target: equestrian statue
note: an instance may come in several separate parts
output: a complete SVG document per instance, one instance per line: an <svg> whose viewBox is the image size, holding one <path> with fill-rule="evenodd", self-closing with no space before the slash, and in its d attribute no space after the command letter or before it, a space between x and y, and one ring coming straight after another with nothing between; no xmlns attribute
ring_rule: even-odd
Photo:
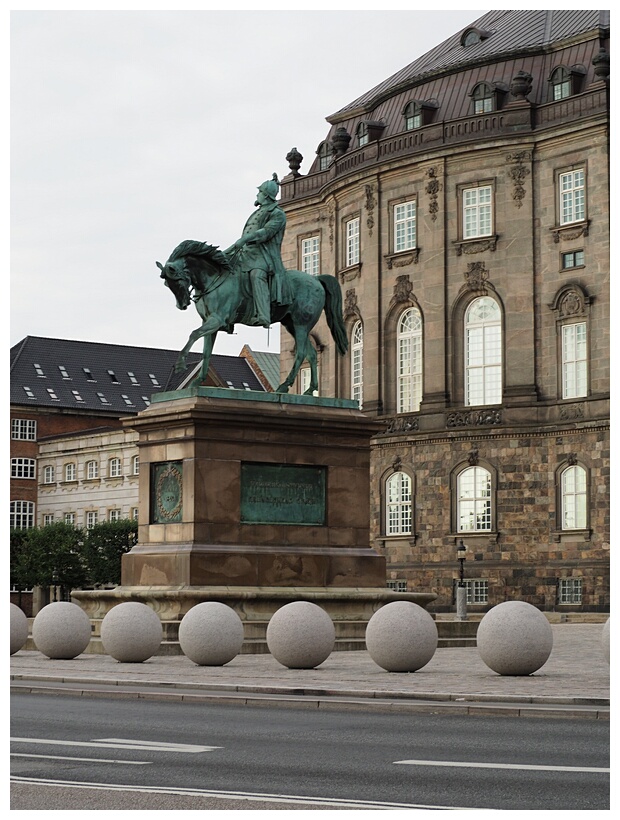
<svg viewBox="0 0 620 820"><path fill-rule="evenodd" d="M289 374L276 391L282 393L288 392L304 360L308 361L311 373L310 384L304 394L311 395L318 389L316 350L310 339L310 333L323 311L338 351L342 356L347 352L348 344L342 313L342 296L338 280L332 275L312 275L301 271L284 269L281 256L281 246L287 217L276 201L279 185L274 173L272 178L259 186L254 211L247 221L240 238L225 251L201 241L185 240L175 248L165 265L157 262L166 286L174 293L178 309L185 310L193 300L203 324L192 332L175 365L176 372L185 371L188 352L197 340L203 338L203 354L200 372L191 383L196 385L205 381L216 335L221 329L232 334L235 323L268 327L273 322L280 322L293 337L295 344L295 359Z"/></svg>

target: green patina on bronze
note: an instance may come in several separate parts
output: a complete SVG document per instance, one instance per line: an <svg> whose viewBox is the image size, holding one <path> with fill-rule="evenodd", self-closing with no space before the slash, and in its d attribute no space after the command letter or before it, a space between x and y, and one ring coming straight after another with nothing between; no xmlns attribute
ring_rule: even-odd
<svg viewBox="0 0 620 820"><path fill-rule="evenodd" d="M204 242L186 240L175 248L165 265L157 264L165 283L175 295L177 307L183 311L193 302L204 323L192 332L176 363L176 370L182 373L186 369L188 353L195 342L203 338L203 354L201 368L192 384L198 385L205 381L216 335L221 329L232 334L235 323L253 326L268 326L273 322L280 322L295 340L295 360L289 373L276 392L286 393L292 385L303 362L308 361L311 373L310 384L306 394L311 396L318 389L317 354L309 335L323 312L338 352L343 356L348 350L348 341L342 314L342 294L337 278L330 275L314 276L301 271L285 270L281 257L281 245L287 217L276 201L279 184L275 173L272 179L259 186L255 205L259 207L250 216L239 239L225 251Z"/></svg>
<svg viewBox="0 0 620 820"><path fill-rule="evenodd" d="M323 526L326 522L326 468L319 466L276 465L270 464L245 463L241 464L241 522L248 524L286 524Z"/></svg>
<svg viewBox="0 0 620 820"><path fill-rule="evenodd" d="M150 523L157 524L177 523L182 521L183 493L183 470L182 461L151 464L151 473Z"/></svg>

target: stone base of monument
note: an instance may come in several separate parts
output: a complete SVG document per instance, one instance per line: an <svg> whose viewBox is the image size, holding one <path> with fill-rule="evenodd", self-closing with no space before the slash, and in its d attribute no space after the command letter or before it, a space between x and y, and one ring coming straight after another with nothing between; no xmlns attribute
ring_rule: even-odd
<svg viewBox="0 0 620 820"><path fill-rule="evenodd" d="M164 631L164 640L158 654L181 654L178 638L178 629L182 618L192 606L205 601L216 601L230 606L241 618L244 628L244 641L241 653L267 653L266 630L271 617L281 606L296 601L308 601L320 606L331 616L336 632L335 650L365 649L365 632L368 621L381 606L392 601L409 600L424 607L437 597L431 593L399 593L383 588L341 588L337 590L303 587L258 588L244 587L218 587L214 586L179 589L161 588L118 587L110 590L83 590L74 592L71 597L86 611L93 625L93 638L87 652L103 652L99 639L99 626L104 616L115 604L129 600L142 602L153 608L161 618Z"/></svg>
<svg viewBox="0 0 620 820"><path fill-rule="evenodd" d="M139 543L122 558L121 586L113 590L76 591L74 598L95 621L121 600L143 601L154 609L166 625L173 644L175 626L193 604L215 600L230 605L243 620L246 640L243 651L266 651L265 632L270 616L285 603L304 600L323 606L336 625L338 649L362 645L366 623L381 604L406 599L425 606L437 597L432 593L397 593L386 588L385 558L370 547L370 438L383 428L383 423L363 415L354 401L201 387L153 395L150 407L124 423L139 433Z"/></svg>

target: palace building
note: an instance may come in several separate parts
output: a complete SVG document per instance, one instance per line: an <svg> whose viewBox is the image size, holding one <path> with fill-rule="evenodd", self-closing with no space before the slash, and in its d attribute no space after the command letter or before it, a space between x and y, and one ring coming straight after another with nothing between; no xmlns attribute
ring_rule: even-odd
<svg viewBox="0 0 620 820"><path fill-rule="evenodd" d="M387 557L388 586L437 592L435 611L452 610L458 546L465 547L465 573L470 610L482 612L505 599L523 599L547 611L608 611L609 601L610 492L609 484L610 360L609 327L609 12L564 10L491 11L326 119L330 127L306 173L299 172L304 159L295 148L287 156L291 173L282 180L281 203L288 217L282 255L286 267L339 277L350 346L347 356L339 357L324 320L313 331L319 360L320 395L358 399L364 413L384 421L384 430L372 440L371 545ZM292 340L282 331L281 373L292 366ZM307 385L307 369L299 374L298 393Z"/></svg>

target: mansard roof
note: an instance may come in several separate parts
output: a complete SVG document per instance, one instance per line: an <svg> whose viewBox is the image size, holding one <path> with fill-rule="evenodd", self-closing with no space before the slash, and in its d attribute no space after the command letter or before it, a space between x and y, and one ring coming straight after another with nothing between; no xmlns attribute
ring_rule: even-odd
<svg viewBox="0 0 620 820"><path fill-rule="evenodd" d="M571 40L597 29L606 31L610 24L610 10L494 10L488 12L401 70L327 118L332 124L344 121L363 112L371 112L379 102L409 87L413 87L432 75L460 70L470 65L482 65L520 54L539 52L558 42ZM478 42L464 46L465 34L471 30L479 31Z"/></svg>
<svg viewBox="0 0 620 820"><path fill-rule="evenodd" d="M10 397L12 405L69 409L78 412L88 411L118 416L135 414L147 407L153 394L179 388L199 366L201 355L193 352L188 355L188 369L179 375L173 370L179 351L81 341L28 336L10 349L11 362ZM213 354L209 370L217 384L226 387L264 391L263 387L246 360L238 357Z"/></svg>

